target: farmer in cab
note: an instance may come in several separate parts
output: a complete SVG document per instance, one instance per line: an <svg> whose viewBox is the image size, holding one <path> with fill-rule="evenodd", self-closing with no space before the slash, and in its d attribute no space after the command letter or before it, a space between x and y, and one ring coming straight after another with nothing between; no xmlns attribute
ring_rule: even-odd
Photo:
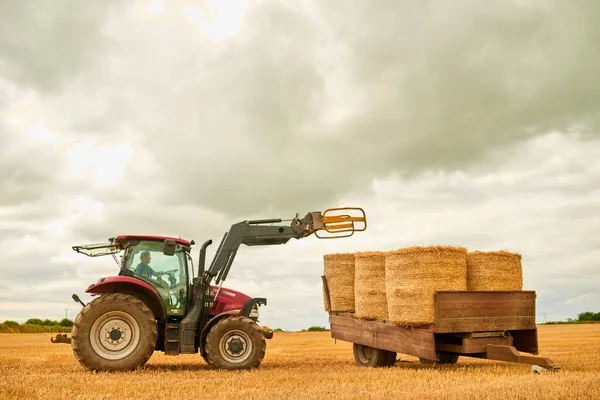
<svg viewBox="0 0 600 400"><path fill-rule="evenodd" d="M157 275L155 271L149 266L151 259L150 253L147 251L143 251L140 255L141 262L136 266L135 273L138 275L144 276L150 278Z"/></svg>

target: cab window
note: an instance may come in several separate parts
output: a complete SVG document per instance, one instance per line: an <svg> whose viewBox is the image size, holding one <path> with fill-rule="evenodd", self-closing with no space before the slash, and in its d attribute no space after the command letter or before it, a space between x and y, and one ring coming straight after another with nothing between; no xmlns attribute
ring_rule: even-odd
<svg viewBox="0 0 600 400"><path fill-rule="evenodd" d="M186 267L185 256L185 252L181 250L177 250L174 255L170 256L163 254L163 242L149 241L141 241L139 244L129 249L125 267L137 277L151 284L159 292L166 307L168 315L183 315L185 312L185 308L187 296L188 284L185 271Z"/></svg>

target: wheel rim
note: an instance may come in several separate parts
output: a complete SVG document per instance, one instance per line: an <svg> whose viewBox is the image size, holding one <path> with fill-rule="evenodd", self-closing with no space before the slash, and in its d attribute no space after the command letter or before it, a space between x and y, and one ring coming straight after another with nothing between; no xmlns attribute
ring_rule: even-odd
<svg viewBox="0 0 600 400"><path fill-rule="evenodd" d="M360 345L358 345L357 352L358 357L360 361L364 364L369 362L371 360L372 356L372 348L368 346Z"/></svg>
<svg viewBox="0 0 600 400"><path fill-rule="evenodd" d="M233 330L226 333L221 339L219 345L221 356L227 361L233 364L237 364L242 363L248 359L252 352L253 344L248 334L240 330Z"/></svg>
<svg viewBox="0 0 600 400"><path fill-rule="evenodd" d="M120 311L111 311L100 316L93 324L90 333L90 343L95 352L102 357L109 360L120 360L130 355L136 348L140 340L140 330L137 322L130 314Z"/></svg>

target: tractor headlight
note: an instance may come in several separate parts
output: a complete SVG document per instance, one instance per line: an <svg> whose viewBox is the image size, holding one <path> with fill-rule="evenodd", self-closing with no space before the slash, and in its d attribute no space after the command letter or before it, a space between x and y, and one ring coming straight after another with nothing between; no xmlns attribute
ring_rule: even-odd
<svg viewBox="0 0 600 400"><path fill-rule="evenodd" d="M250 318L258 318L259 316L259 311L257 306L255 305L250 312L249 315Z"/></svg>

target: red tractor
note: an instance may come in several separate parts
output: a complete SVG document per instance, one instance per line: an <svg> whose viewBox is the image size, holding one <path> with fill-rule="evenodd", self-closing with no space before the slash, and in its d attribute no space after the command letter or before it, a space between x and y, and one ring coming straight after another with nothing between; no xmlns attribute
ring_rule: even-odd
<svg viewBox="0 0 600 400"><path fill-rule="evenodd" d="M361 208L337 208L319 212L311 212L301 219L297 216L289 220L275 219L243 221L232 226L222 239L209 268L205 269L206 248L213 242L209 239L200 248L197 275L192 262L191 247L196 243L184 239L158 236L123 235L112 238L105 243L72 247L76 252L91 256L112 255L120 269L117 276L102 278L87 288L85 292L98 297L86 305L74 294L73 299L84 306L74 321L70 342L76 357L85 369L102 371L131 370L144 365L156 349L170 355L200 353L208 364L221 369L251 369L259 366L265 354L266 340L272 338L273 332L261 329L257 324L259 313L258 307L267 303L266 298L252 298L242 293L222 287L241 243L249 246L284 244L292 238L300 239L315 233L318 238L346 237L366 229L366 216ZM115 256L122 251L121 261Z"/></svg>

